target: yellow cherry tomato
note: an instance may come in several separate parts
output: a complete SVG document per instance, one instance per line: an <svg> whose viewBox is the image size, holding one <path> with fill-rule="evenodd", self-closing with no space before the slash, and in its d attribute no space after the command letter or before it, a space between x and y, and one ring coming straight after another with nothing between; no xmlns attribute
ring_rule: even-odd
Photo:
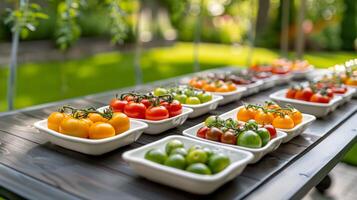
<svg viewBox="0 0 357 200"><path fill-rule="evenodd" d="M357 78L354 77L350 77L346 79L346 85L357 86Z"/></svg>
<svg viewBox="0 0 357 200"><path fill-rule="evenodd" d="M260 111L255 115L254 120L259 124L264 125L268 124L272 124L272 123L274 119L274 118L273 114L267 112L261 111Z"/></svg>
<svg viewBox="0 0 357 200"><path fill-rule="evenodd" d="M115 130L112 125L108 124L110 123L101 122L97 122L93 124L92 124L89 129L89 138L92 139L101 139L110 137L115 136Z"/></svg>
<svg viewBox="0 0 357 200"><path fill-rule="evenodd" d="M117 113L113 113L113 115L111 119L107 122L110 124L114 127L116 135L124 132L128 130L129 130L130 126L130 121L126 114L119 112L115 112Z"/></svg>
<svg viewBox="0 0 357 200"><path fill-rule="evenodd" d="M59 127L62 121L67 115L65 113L57 112L53 112L53 114L52 112L48 118L47 125L47 126L49 129L59 132Z"/></svg>
<svg viewBox="0 0 357 200"><path fill-rule="evenodd" d="M289 115L292 119L294 122L294 124L295 126L301 123L303 119L302 113L299 111L295 109L293 111L289 113Z"/></svg>
<svg viewBox="0 0 357 200"><path fill-rule="evenodd" d="M63 119L59 127L59 132L64 134L76 137L84 138L88 138L89 126L90 128L88 121L81 119L77 119L72 117L68 117L68 118Z"/></svg>
<svg viewBox="0 0 357 200"><path fill-rule="evenodd" d="M243 121L245 122L251 119L254 119L255 117L255 115L257 111L251 108L246 108L244 107L240 109L237 114L237 118L239 121Z"/></svg>
<svg viewBox="0 0 357 200"><path fill-rule="evenodd" d="M288 115L282 115L284 116L278 115L273 121L272 125L276 128L286 129L290 129L294 127L294 122L292 118Z"/></svg>
<svg viewBox="0 0 357 200"><path fill-rule="evenodd" d="M106 122L109 120L105 118L101 115L97 113L90 113L89 115L88 113L88 117L93 123L100 122Z"/></svg>

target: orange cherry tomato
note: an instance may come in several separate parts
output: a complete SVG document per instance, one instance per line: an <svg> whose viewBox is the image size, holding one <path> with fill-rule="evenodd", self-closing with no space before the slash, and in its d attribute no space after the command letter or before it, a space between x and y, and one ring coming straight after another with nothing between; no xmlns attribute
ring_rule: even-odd
<svg viewBox="0 0 357 200"><path fill-rule="evenodd" d="M106 122L109 120L105 118L101 115L97 113L90 113L88 116L88 117L93 123L100 122Z"/></svg>
<svg viewBox="0 0 357 200"><path fill-rule="evenodd" d="M225 84L222 85L216 89L216 92L229 92L230 91L227 85Z"/></svg>
<svg viewBox="0 0 357 200"><path fill-rule="evenodd" d="M128 116L123 113L119 112L115 113L113 113L113 115L111 119L107 122L110 124L114 127L116 135L124 132L128 130L129 130L130 126L130 121L128 117Z"/></svg>
<svg viewBox="0 0 357 200"><path fill-rule="evenodd" d="M108 124L110 123L101 122L97 122L93 124L92 124L89 129L89 138L92 139L101 139L110 137L115 136L115 130L112 125Z"/></svg>
<svg viewBox="0 0 357 200"><path fill-rule="evenodd" d="M229 92L230 91L235 91L237 88L236 84L232 83L228 83L230 84L227 84Z"/></svg>
<svg viewBox="0 0 357 200"><path fill-rule="evenodd" d="M216 88L214 84L212 83L208 83L204 85L202 89L209 92L215 92L216 90Z"/></svg>
<svg viewBox="0 0 357 200"><path fill-rule="evenodd" d="M242 121L246 122L251 119L254 119L255 117L256 112L255 110L251 108L246 108L244 107L240 109L237 114L237 119L240 121Z"/></svg>
<svg viewBox="0 0 357 200"><path fill-rule="evenodd" d="M59 132L59 127L62 121L67 115L65 113L57 112L53 112L53 114L52 112L48 118L47 125L47 126L49 129Z"/></svg>
<svg viewBox="0 0 357 200"><path fill-rule="evenodd" d="M86 121L82 119L77 119L72 117L68 117L68 118L63 119L59 127L59 132L64 134L76 137L84 138L88 138L89 125L88 121Z"/></svg>
<svg viewBox="0 0 357 200"><path fill-rule="evenodd" d="M346 85L357 86L357 78L353 77L348 77L350 78L347 78L345 82L346 82Z"/></svg>
<svg viewBox="0 0 357 200"><path fill-rule="evenodd" d="M294 122L292 118L288 115L280 116L280 115L276 117L273 121L272 125L276 128L286 129L290 129L294 127Z"/></svg>
<svg viewBox="0 0 357 200"><path fill-rule="evenodd" d="M263 111L258 111L254 118L254 120L259 124L264 125L268 124L272 124L272 123L274 119L274 117L272 113L268 113Z"/></svg>
<svg viewBox="0 0 357 200"><path fill-rule="evenodd" d="M88 124L89 126L90 127L93 123L93 121L92 121L88 118L83 118L82 120Z"/></svg>
<svg viewBox="0 0 357 200"><path fill-rule="evenodd" d="M294 122L294 126L295 126L301 123L303 119L302 113L299 111L295 109L293 111L289 113L289 115L292 119Z"/></svg>

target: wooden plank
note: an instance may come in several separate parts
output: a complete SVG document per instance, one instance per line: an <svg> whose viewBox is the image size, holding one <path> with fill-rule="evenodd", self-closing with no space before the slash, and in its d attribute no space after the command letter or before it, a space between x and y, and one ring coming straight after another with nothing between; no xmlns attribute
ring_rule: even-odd
<svg viewBox="0 0 357 200"><path fill-rule="evenodd" d="M321 181L323 177L327 175L330 170L336 165L348 150L357 140L357 130L355 127L355 123L357 120L357 114L355 114L350 118L330 135L320 143L283 171L271 179L268 183L263 185L249 195L247 199L263 199L268 196L272 199L299 199L305 195L311 188Z"/></svg>

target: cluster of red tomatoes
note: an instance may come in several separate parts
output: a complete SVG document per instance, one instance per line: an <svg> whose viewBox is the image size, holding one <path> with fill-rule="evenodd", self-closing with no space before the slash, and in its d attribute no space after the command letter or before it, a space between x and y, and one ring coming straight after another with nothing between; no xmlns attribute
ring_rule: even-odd
<svg viewBox="0 0 357 200"><path fill-rule="evenodd" d="M344 94L346 93L348 89L345 85L336 83L334 81L330 80L322 80L315 83L314 82L314 86L318 89L322 89L326 88L331 89L333 93L340 94Z"/></svg>
<svg viewBox="0 0 357 200"><path fill-rule="evenodd" d="M161 96L155 96L151 94L146 94L126 93L118 97L118 96L110 101L110 108L115 112L121 112L125 113L128 117L140 119L155 120L161 120L176 116L182 114L182 106L180 102L176 100L174 100L173 96L169 94Z"/></svg>
<svg viewBox="0 0 357 200"><path fill-rule="evenodd" d="M334 94L334 93L332 89L328 88L318 88L314 85L304 86L300 85L297 85L290 87L287 92L286 95L287 98L295 99L312 102L319 103L329 103L332 98L333 100Z"/></svg>

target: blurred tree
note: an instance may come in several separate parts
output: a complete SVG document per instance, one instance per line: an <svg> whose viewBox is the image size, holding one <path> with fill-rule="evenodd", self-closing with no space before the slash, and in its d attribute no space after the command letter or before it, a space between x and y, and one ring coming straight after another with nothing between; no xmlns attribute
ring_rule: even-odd
<svg viewBox="0 0 357 200"><path fill-rule="evenodd" d="M357 44L357 1L355 0L344 0L345 6L344 4L345 10L343 13L343 18L341 24L341 34L340 36L342 40L342 49L347 50L353 50Z"/></svg>

